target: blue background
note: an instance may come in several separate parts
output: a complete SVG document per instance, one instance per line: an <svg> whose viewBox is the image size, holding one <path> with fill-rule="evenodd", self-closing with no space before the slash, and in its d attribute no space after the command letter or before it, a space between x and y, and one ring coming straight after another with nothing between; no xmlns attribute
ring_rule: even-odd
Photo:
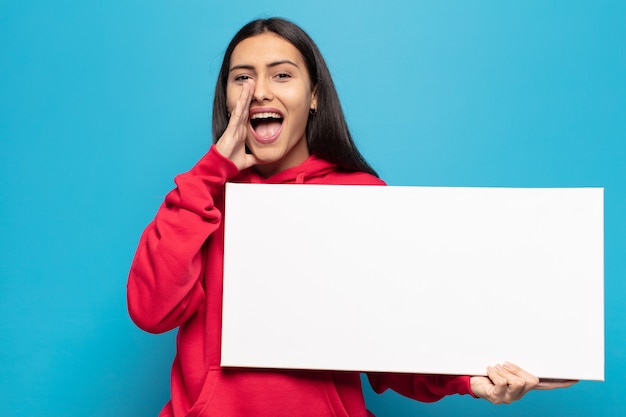
<svg viewBox="0 0 626 417"><path fill-rule="evenodd" d="M280 15L294 20L313 36L328 61L354 135L363 153L389 184L540 187L605 186L606 382L582 382L568 390L532 393L512 406L496 406L466 397L449 397L436 404L421 404L388 392L378 397L365 387L367 404L379 416L441 416L473 414L508 416L616 416L626 414L626 281L626 3L619 1L374 1L346 2L319 0L297 4L293 1L72 1L0 0L0 416L155 416L168 397L169 369L174 353L174 332L158 336L143 333L128 320L124 295L127 273L140 234L173 184L173 176L190 168L209 146L211 104L214 82L225 46L237 29L253 18ZM466 316L467 326L486 325L485 318Z"/></svg>

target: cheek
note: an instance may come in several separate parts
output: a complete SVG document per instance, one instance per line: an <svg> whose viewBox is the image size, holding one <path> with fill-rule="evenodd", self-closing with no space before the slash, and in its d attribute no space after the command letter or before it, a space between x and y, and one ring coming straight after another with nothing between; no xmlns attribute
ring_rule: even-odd
<svg viewBox="0 0 626 417"><path fill-rule="evenodd" d="M289 91L284 95L285 99L289 101L291 108L299 113L308 114L312 97L312 95L310 91L304 88L295 90L293 89Z"/></svg>

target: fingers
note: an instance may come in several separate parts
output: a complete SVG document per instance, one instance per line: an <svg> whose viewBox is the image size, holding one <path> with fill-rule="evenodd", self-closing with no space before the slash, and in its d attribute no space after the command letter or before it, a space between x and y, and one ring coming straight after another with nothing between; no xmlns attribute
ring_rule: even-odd
<svg viewBox="0 0 626 417"><path fill-rule="evenodd" d="M504 399L508 385L506 377L500 372L499 365L496 365L496 367L487 367L487 374L492 383L493 386L490 393L494 396L494 399L499 398Z"/></svg>
<svg viewBox="0 0 626 417"><path fill-rule="evenodd" d="M539 383L539 378L516 365L506 362L503 366L503 368L517 379L518 383L523 383L523 391L522 395L531 390L536 389Z"/></svg>
<svg viewBox="0 0 626 417"><path fill-rule="evenodd" d="M527 382L524 378L514 373L499 364L494 367L487 367L487 373L489 378L492 382L493 386L490 401L496 404L509 404L521 398L528 391Z"/></svg>
<svg viewBox="0 0 626 417"><path fill-rule="evenodd" d="M473 377L470 379L472 390L476 396L483 398L495 404L508 404L520 399L527 393L532 390L544 390L569 387L579 381L571 380L545 379L541 380L535 376L516 365L509 363L502 364L487 368L487 378L483 377Z"/></svg>
<svg viewBox="0 0 626 417"><path fill-rule="evenodd" d="M219 139L216 144L218 151L224 156L229 159L241 170L259 163L255 156L246 153L245 146L249 128L249 109L254 90L254 80L249 80L242 84L240 94L231 112L227 128Z"/></svg>
<svg viewBox="0 0 626 417"><path fill-rule="evenodd" d="M516 365L509 363L505 364L487 368L487 374L492 384L488 397L486 399L496 404L509 404L522 398L528 392L538 387L539 379Z"/></svg>
<svg viewBox="0 0 626 417"><path fill-rule="evenodd" d="M503 366L504 369L510 373L518 377L523 379L529 387L530 389L534 389L539 383L539 378L530 373L516 365L508 362L506 362Z"/></svg>
<svg viewBox="0 0 626 417"><path fill-rule="evenodd" d="M244 83L243 83L240 95L231 114L231 117L229 121L229 126L232 124L239 126L243 124L247 125L248 117L248 110L251 102L254 89L254 81L250 80Z"/></svg>

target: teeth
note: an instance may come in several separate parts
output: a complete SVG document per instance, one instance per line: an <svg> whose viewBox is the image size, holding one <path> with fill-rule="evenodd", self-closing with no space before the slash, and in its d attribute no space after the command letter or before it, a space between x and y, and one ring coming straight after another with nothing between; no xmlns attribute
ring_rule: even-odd
<svg viewBox="0 0 626 417"><path fill-rule="evenodd" d="M251 115L251 119L263 119L274 118L278 119L283 117L280 114L272 112L265 112L261 113L258 113Z"/></svg>

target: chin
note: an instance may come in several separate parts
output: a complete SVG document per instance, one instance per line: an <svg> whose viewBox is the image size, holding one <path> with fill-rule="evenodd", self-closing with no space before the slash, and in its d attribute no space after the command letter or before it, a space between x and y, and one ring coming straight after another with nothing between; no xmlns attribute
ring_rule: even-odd
<svg viewBox="0 0 626 417"><path fill-rule="evenodd" d="M251 151L255 157L261 161L261 163L265 164L275 162L279 160L282 156L280 151L266 145L267 146L255 147L251 147Z"/></svg>

